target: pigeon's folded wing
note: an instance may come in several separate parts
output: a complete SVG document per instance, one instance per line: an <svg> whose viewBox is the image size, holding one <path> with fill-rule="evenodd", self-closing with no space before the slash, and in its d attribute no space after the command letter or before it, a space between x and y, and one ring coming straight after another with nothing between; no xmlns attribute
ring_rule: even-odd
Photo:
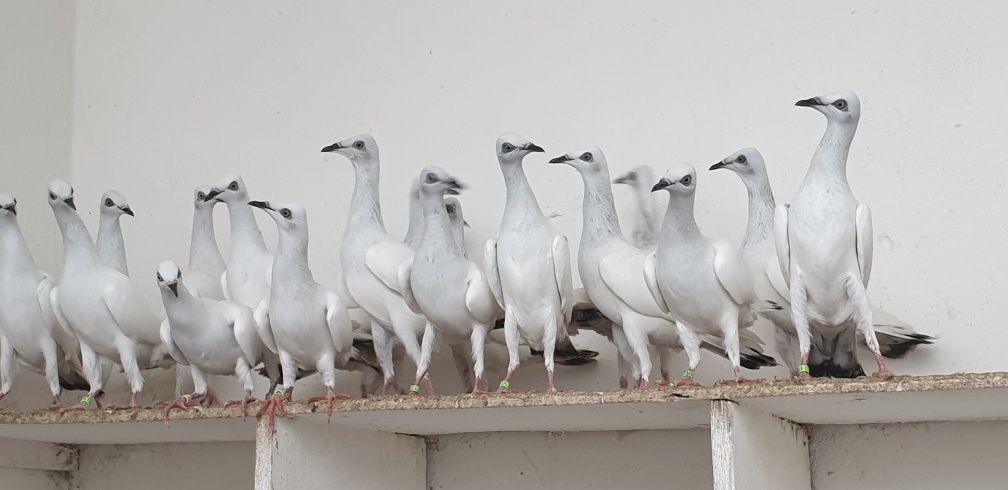
<svg viewBox="0 0 1008 490"><path fill-rule="evenodd" d="M646 285L653 299L660 310L667 314L670 310L661 292L657 282L656 261L656 253L652 252L645 257L643 265L643 273Z"/></svg>
<svg viewBox="0 0 1008 490"><path fill-rule="evenodd" d="M277 354L278 350L269 319L269 309L267 299L262 299L253 312L255 327L264 346L272 353Z"/></svg>
<svg viewBox="0 0 1008 490"><path fill-rule="evenodd" d="M634 251L607 255L600 261L598 266L603 280L607 287L628 306L642 315L654 317L660 317L665 315L658 306L647 285L643 272L645 257L643 253Z"/></svg>
<svg viewBox="0 0 1008 490"><path fill-rule="evenodd" d="M714 251L714 272L719 282L724 289L732 298L739 305L752 303L756 298L751 277L743 257L727 243L715 240L712 244Z"/></svg>
<svg viewBox="0 0 1008 490"><path fill-rule="evenodd" d="M867 288L871 272L873 256L873 226L871 214L867 205L863 204L859 204L856 211L856 236L857 256L863 283Z"/></svg>
<svg viewBox="0 0 1008 490"><path fill-rule="evenodd" d="M569 245L566 237L562 235L558 235L553 239L551 250L551 256L556 284L557 291L559 295L561 310L563 314L564 325L570 324L573 307L573 287Z"/></svg>
<svg viewBox="0 0 1008 490"><path fill-rule="evenodd" d="M158 334L160 322L138 290L132 286L128 277L117 273L116 277L108 283L103 294L104 302L121 332L133 340L155 345L161 341Z"/></svg>
<svg viewBox="0 0 1008 490"><path fill-rule="evenodd" d="M329 332L334 346L337 352L344 352L348 350L352 347L353 339L353 330L351 320L347 310L342 304L338 295L325 289L324 293L326 320Z"/></svg>
<svg viewBox="0 0 1008 490"><path fill-rule="evenodd" d="M779 268L786 284L790 284L790 249L788 229L789 223L789 209L787 204L781 204L776 207L774 220L775 242L775 248L777 256ZM785 295L786 299L790 295Z"/></svg>
<svg viewBox="0 0 1008 490"><path fill-rule="evenodd" d="M391 240L385 240L369 248L365 255L365 262L369 271L391 290L403 295L399 281L399 268L401 264L413 256L413 252L405 244Z"/></svg>
<svg viewBox="0 0 1008 490"><path fill-rule="evenodd" d="M416 300L412 287L411 278L413 258L411 257L400 265L397 273L399 289L404 300L409 309L415 313L422 315L423 313Z"/></svg>
<svg viewBox="0 0 1008 490"><path fill-rule="evenodd" d="M494 237L486 241L484 252L484 267L488 285L495 299L500 307L504 309L504 301L497 260L497 241Z"/></svg>
<svg viewBox="0 0 1008 490"><path fill-rule="evenodd" d="M63 315L58 304L58 287L47 274L43 273L43 277L36 289L37 299L45 321L49 325L55 340L62 351L63 358L77 368L81 368L81 363L79 359L79 342L69 323Z"/></svg>
<svg viewBox="0 0 1008 490"><path fill-rule="evenodd" d="M177 347L172 336L169 319L165 318L161 323L159 330L159 335L161 340L161 344L164 348L177 363L188 366L189 362L183 353Z"/></svg>
<svg viewBox="0 0 1008 490"><path fill-rule="evenodd" d="M468 267L466 282L465 304L469 312L477 321L484 322L492 322L499 312L499 308L495 298L488 284L483 275L476 266L470 263Z"/></svg>
<svg viewBox="0 0 1008 490"><path fill-rule="evenodd" d="M224 315L232 326L234 337L239 347L249 364L253 366L257 364L262 356L263 343L256 328L252 309L234 302L220 302Z"/></svg>

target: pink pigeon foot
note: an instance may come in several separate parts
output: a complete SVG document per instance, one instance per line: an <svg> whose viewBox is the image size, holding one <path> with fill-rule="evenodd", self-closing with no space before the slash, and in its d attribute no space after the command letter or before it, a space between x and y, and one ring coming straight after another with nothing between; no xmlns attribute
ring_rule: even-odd
<svg viewBox="0 0 1008 490"><path fill-rule="evenodd" d="M284 405L286 401L290 401L292 397L292 390L286 390L279 386L272 396L266 399L258 411L255 417L259 417L266 415L268 419L270 428L275 431L275 421L276 417L286 417L287 413Z"/></svg>
<svg viewBox="0 0 1008 490"><path fill-rule="evenodd" d="M878 365L879 370L871 375L873 379L886 380L890 379L894 376L892 372L887 368L880 354L874 354Z"/></svg>
<svg viewBox="0 0 1008 490"><path fill-rule="evenodd" d="M639 379L638 380L636 384L636 389L640 390L647 389L649 386L649 382L645 379L643 377Z"/></svg>
<svg viewBox="0 0 1008 490"><path fill-rule="evenodd" d="M327 414L331 420L335 400L347 400L352 398L350 395L342 393L336 393L333 388L327 388L327 395L320 397L313 397L308 400L308 403L315 403L321 401L327 401Z"/></svg>
<svg viewBox="0 0 1008 490"><path fill-rule="evenodd" d="M252 392L247 390L244 397L238 400L231 400L226 403L224 407L228 407L236 405L240 405L242 410L243 418L248 416L247 410L248 404L257 401L257 398L252 395Z"/></svg>
<svg viewBox="0 0 1008 490"><path fill-rule="evenodd" d="M555 385L555 378L554 373L551 369L547 371L548 383L548 387L547 391L550 393L556 393L557 389Z"/></svg>
<svg viewBox="0 0 1008 490"><path fill-rule="evenodd" d="M624 376L620 376L619 380L619 384L620 388L624 390L628 389L629 385L628 379Z"/></svg>

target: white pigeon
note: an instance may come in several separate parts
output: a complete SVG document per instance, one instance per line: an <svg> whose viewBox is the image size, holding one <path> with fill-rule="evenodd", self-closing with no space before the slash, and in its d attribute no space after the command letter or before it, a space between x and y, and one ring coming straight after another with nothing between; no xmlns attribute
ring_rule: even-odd
<svg viewBox="0 0 1008 490"><path fill-rule="evenodd" d="M657 243L658 237L659 220L654 208L653 196L651 188L657 180L653 169L647 165L641 165L613 179L613 183L627 185L631 187L635 201L634 209L635 213L631 235L630 239L633 245L643 250L653 250Z"/></svg>
<svg viewBox="0 0 1008 490"><path fill-rule="evenodd" d="M384 393L389 393L393 388L394 370L392 349L395 345L393 336L401 342L412 361L419 367L421 360L421 343L433 341L433 328L428 326L424 317L411 311L404 301L398 275L399 267L414 255L410 247L388 235L382 217L379 192L380 159L377 144L371 135L361 134L322 148L323 153L337 153L349 159L355 170L355 185L352 197L340 255L344 284L352 302L368 313L372 321L371 332L376 354L384 375ZM434 394L429 372L422 378L429 393ZM419 386L415 384L410 387L411 393L419 393Z"/></svg>
<svg viewBox="0 0 1008 490"><path fill-rule="evenodd" d="M469 226L468 222L464 219L464 215L461 203L457 198L451 197L444 198L444 205L449 219L452 235L456 244L461 247L465 257L469 257L465 247L465 228Z"/></svg>
<svg viewBox="0 0 1008 490"><path fill-rule="evenodd" d="M188 366L195 389L192 394L184 395L176 401L164 404L166 420L172 408L187 408L196 404L209 405L216 403L216 397L207 385L206 375L236 376L245 390L243 399L228 402L228 406L241 404L243 415L247 415L247 404L256 400L252 393L254 386L252 369L260 360L263 347L254 323L252 309L233 301L203 298L192 295L182 280L182 273L174 261L165 261L157 266L157 280L167 317L161 324L160 335L167 351L180 365Z"/></svg>
<svg viewBox="0 0 1008 490"><path fill-rule="evenodd" d="M62 235L64 252L64 272L56 296L58 318L72 329L79 341L84 373L89 385L89 393L81 401L79 408L86 408L101 389L104 379L102 359L117 361L127 374L131 388L131 406L138 406L144 382L140 370L159 364L163 353L160 348L160 322L148 305L140 292L123 273L102 264L95 245L74 204L73 189L63 181L58 180L49 184L48 200Z"/></svg>
<svg viewBox="0 0 1008 490"><path fill-rule="evenodd" d="M185 284L191 293L199 297L220 300L225 298L221 279L226 270L226 263L221 253L216 239L213 216L213 211L216 204L221 201L217 198L207 199L207 195L212 191L212 187L202 186L195 189L194 194L194 210L189 252L189 258Z"/></svg>
<svg viewBox="0 0 1008 490"><path fill-rule="evenodd" d="M827 118L827 127L812 159L808 172L790 205L778 205L775 214L775 245L781 271L788 284L792 315L799 341L799 378L809 378L812 364L823 369L822 375L848 376L860 369L855 352L855 329L861 331L878 364L877 378L890 378L892 374L883 361L873 324L873 318L866 290L872 266L873 248L873 230L870 209L854 197L847 180L846 169L848 154L859 121L860 101L853 92L842 92L798 101L795 105L814 108Z"/></svg>
<svg viewBox="0 0 1008 490"><path fill-rule="evenodd" d="M505 134L496 139L496 152L507 190L505 208L498 237L487 240L485 247L485 270L492 292L505 312L505 336L510 358L507 375L500 385L501 391L507 391L519 364L519 343L522 339L534 350L543 352L548 381L548 390L555 393L554 356L557 343L568 340L566 325L570 323L574 301L569 245L566 237L556 232L542 212L524 173L523 158L531 152L544 152L542 148L521 137Z"/></svg>
<svg viewBox="0 0 1008 490"><path fill-rule="evenodd" d="M267 248L251 208L247 205L250 201L247 187L242 178L237 176L225 178L223 184L215 187L203 199L208 202L215 200L224 202L227 207L230 221L231 250L227 263L227 268L220 278L222 291L226 299L232 300L251 308L256 316L257 324L269 298L273 255ZM271 383L270 392L274 390L279 382L279 374L278 361L271 352L264 352L264 364ZM263 338L263 342L269 346L267 339Z"/></svg>
<svg viewBox="0 0 1008 490"><path fill-rule="evenodd" d="M661 310L674 315L681 341L689 359L689 365L680 383L690 384L700 359L700 346L704 335L714 335L723 339L724 348L734 370L736 381L743 381L740 357L740 341L758 345L762 343L749 329L756 320L753 304L757 299L748 268L740 253L725 242L704 237L697 225L694 214L694 202L696 186L696 172L691 165L676 165L653 187L653 191L666 190L669 194L669 201L656 250L645 259L643 268L648 287Z"/></svg>
<svg viewBox="0 0 1008 490"><path fill-rule="evenodd" d="M124 214L134 217L134 214L128 202L122 194L114 190L107 190L101 197L99 204L100 214L98 231L96 241L97 250L103 264L124 274L129 275L123 236L120 223L120 217Z"/></svg>
<svg viewBox="0 0 1008 490"><path fill-rule="evenodd" d="M726 169L736 173L745 185L748 195L748 221L741 248L754 280L757 294L762 303L759 307L760 316L767 318L776 328L777 351L784 357L784 361L793 375L798 375L799 347L797 333L793 324L787 288L781 275L774 244L774 215L776 205L763 157L756 148L745 148L730 155L711 166L709 170ZM892 358L900 358L920 344L931 344L935 338L917 331L872 304L875 327L883 355ZM863 371L859 369L847 374L854 375L863 375ZM821 371L815 367L811 367L814 374ZM863 335L858 338L863 343ZM831 373L835 376L843 373Z"/></svg>
<svg viewBox="0 0 1008 490"><path fill-rule="evenodd" d="M420 198L423 211L424 231L413 258L405 262L398 273L406 301L414 311L424 314L437 333L437 337L446 339L455 352L464 352L468 343L474 364L473 392L483 391L484 347L487 336L501 312L483 274L475 264L466 258L464 248L449 218L447 207L456 205L445 202L445 193L449 190L458 191L465 187L440 167L427 167L420 173ZM425 343L422 347L421 367L418 378L428 370L434 343Z"/></svg>
<svg viewBox="0 0 1008 490"><path fill-rule="evenodd" d="M583 225L578 257L578 267L585 290L594 305L614 323L611 341L615 343L620 354L620 384L624 387L631 370L638 388L647 388L652 367L648 345L655 344L662 348L662 374L665 382L668 378L668 349L681 347L676 326L658 306L650 293L641 271L647 253L628 242L622 232L616 212L607 162L601 150L595 146L553 158L549 163L563 163L579 171L584 184L583 205Z"/></svg>
<svg viewBox="0 0 1008 490"><path fill-rule="evenodd" d="M309 232L306 212L301 205L289 203L272 204L267 201L250 201L250 206L262 209L276 222L278 229L278 243L272 269L273 284L267 306L268 326L258 322L260 333L268 348L279 355L282 369L284 393L276 394L267 402L266 411L272 418L274 413L283 413L282 405L287 395L293 388L299 369L314 370L321 374L323 384L327 390L326 397L319 398L328 402L328 415L332 414L334 400L351 398L335 391L336 369L347 369L353 353L353 330L348 312L338 295L315 282L308 263Z"/></svg>
<svg viewBox="0 0 1008 490"><path fill-rule="evenodd" d="M53 397L52 408L60 408L61 385L71 389L87 389L87 384L80 372L79 347L72 331L64 328L56 319L50 294L56 283L45 273L38 269L17 221L17 200L9 194L0 194L0 381L0 400L10 392L19 364L45 376Z"/></svg>

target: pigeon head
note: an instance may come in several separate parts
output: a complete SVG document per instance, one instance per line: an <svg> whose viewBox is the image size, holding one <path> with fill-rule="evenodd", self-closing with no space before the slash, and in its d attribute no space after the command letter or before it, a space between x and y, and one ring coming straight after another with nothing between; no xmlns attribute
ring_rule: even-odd
<svg viewBox="0 0 1008 490"><path fill-rule="evenodd" d="M670 168L666 173L652 188L652 192L660 190L666 190L671 195L681 194L684 195L691 195L695 192L696 186L696 171L691 165L685 164L680 164Z"/></svg>
<svg viewBox="0 0 1008 490"><path fill-rule="evenodd" d="M208 196L213 190L213 186L200 186L195 188L194 193L194 207L201 209L211 208L219 202L221 202L218 197L208 198Z"/></svg>
<svg viewBox="0 0 1008 490"><path fill-rule="evenodd" d="M460 224L466 227L470 226L464 219L463 212L460 201L454 197L447 197L445 200L445 207L451 223L456 226Z"/></svg>
<svg viewBox="0 0 1008 490"><path fill-rule="evenodd" d="M604 179L608 184L608 166L604 155L599 148L593 146L566 154L552 159L548 162L551 164L566 164L576 169L585 177L597 176L604 175Z"/></svg>
<svg viewBox="0 0 1008 490"><path fill-rule="evenodd" d="M216 186L205 196L204 201L215 200L227 203L244 203L249 202L247 188L243 180L240 176L232 176L225 179L223 184Z"/></svg>
<svg viewBox="0 0 1008 490"><path fill-rule="evenodd" d="M750 147L738 151L728 156L711 166L709 170L726 169L736 173L744 180L755 175L765 174L766 170L762 156L759 151L754 148Z"/></svg>
<svg viewBox="0 0 1008 490"><path fill-rule="evenodd" d="M826 95L814 97L797 101L794 105L802 107L811 107L826 116L827 120L845 123L857 123L860 115L860 100L854 92L845 91Z"/></svg>
<svg viewBox="0 0 1008 490"><path fill-rule="evenodd" d="M100 212L105 215L116 217L126 214L132 217L134 214L130 207L129 203L123 195L117 191L113 190L107 190L101 197L99 205Z"/></svg>
<svg viewBox="0 0 1008 490"><path fill-rule="evenodd" d="M48 185L48 201L50 205L54 210L64 208L68 208L76 211L76 207L74 201L74 192L72 187L63 180L55 180Z"/></svg>
<svg viewBox="0 0 1008 490"><path fill-rule="evenodd" d="M170 260L160 263L157 267L157 285L163 290L168 290L176 297L178 297L178 287L181 281L182 277L181 271L175 262Z"/></svg>
<svg viewBox="0 0 1008 490"><path fill-rule="evenodd" d="M306 211L302 205L294 203L273 203L269 201L249 201L248 205L264 210L276 223L280 231L288 231L298 229L307 229L307 222Z"/></svg>
<svg viewBox="0 0 1008 490"><path fill-rule="evenodd" d="M17 215L16 207L17 201L13 195L5 193L0 193L0 217L13 217Z"/></svg>
<svg viewBox="0 0 1008 490"><path fill-rule="evenodd" d="M324 153L336 153L348 158L351 162L356 163L363 161L372 161L377 159L379 154L377 144L374 138L368 134L360 134L337 142L325 147L321 151Z"/></svg>
<svg viewBox="0 0 1008 490"><path fill-rule="evenodd" d="M443 195L449 193L450 190L456 194L466 187L455 178L442 168L435 166L427 166L421 172L419 178L420 194L438 194Z"/></svg>
<svg viewBox="0 0 1008 490"><path fill-rule="evenodd" d="M525 156L533 152L544 152L543 148L519 136L511 134L503 134L497 138L496 147L496 152L499 163L503 165L506 164L520 163Z"/></svg>
<svg viewBox="0 0 1008 490"><path fill-rule="evenodd" d="M653 169L647 165L640 165L629 171L620 175L613 179L613 184L622 184L630 186L637 189L642 189L646 187L648 191L656 180Z"/></svg>

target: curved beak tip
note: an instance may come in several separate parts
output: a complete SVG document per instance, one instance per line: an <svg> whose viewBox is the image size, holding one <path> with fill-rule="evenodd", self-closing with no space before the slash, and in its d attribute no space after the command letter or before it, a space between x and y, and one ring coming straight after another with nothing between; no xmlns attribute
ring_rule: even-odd
<svg viewBox="0 0 1008 490"><path fill-rule="evenodd" d="M341 144L337 142L322 148L321 152L324 153L333 152L339 149L343 148Z"/></svg>
<svg viewBox="0 0 1008 490"><path fill-rule="evenodd" d="M74 199L72 197L64 200L65 205L66 204L72 209L76 211L77 209L75 205Z"/></svg>
<svg viewBox="0 0 1008 490"><path fill-rule="evenodd" d="M533 143L529 143L525 148L527 151L532 152L545 152L545 150L541 147Z"/></svg>
<svg viewBox="0 0 1008 490"><path fill-rule="evenodd" d="M803 99L798 101L793 105L801 107L812 107L816 106L823 105L818 97L811 97L813 98Z"/></svg>
<svg viewBox="0 0 1008 490"><path fill-rule="evenodd" d="M132 217L135 217L134 213L130 207L124 207L126 208L121 208L122 212Z"/></svg>
<svg viewBox="0 0 1008 490"><path fill-rule="evenodd" d="M669 180L663 178L663 179L659 180L659 182L652 187L651 192L653 192L664 189L668 187L672 184Z"/></svg>
<svg viewBox="0 0 1008 490"><path fill-rule="evenodd" d="M168 287L171 291L175 297L178 297L178 282L170 284L169 283Z"/></svg>
<svg viewBox="0 0 1008 490"><path fill-rule="evenodd" d="M266 201L249 201L247 204L250 206L266 210L270 210L271 209L268 202Z"/></svg>
<svg viewBox="0 0 1008 490"><path fill-rule="evenodd" d="M725 166L727 165L723 162L718 162L714 164L708 169L712 171L719 169L727 167Z"/></svg>
<svg viewBox="0 0 1008 490"><path fill-rule="evenodd" d="M547 162L551 164L564 163L570 160L566 155L564 155L552 159Z"/></svg>

